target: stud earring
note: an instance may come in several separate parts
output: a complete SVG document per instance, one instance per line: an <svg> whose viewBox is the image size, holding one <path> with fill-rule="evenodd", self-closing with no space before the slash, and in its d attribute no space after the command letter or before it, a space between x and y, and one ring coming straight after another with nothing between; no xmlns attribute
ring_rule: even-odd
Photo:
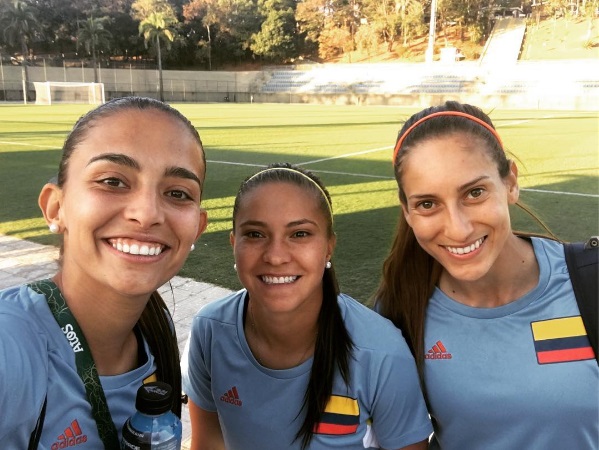
<svg viewBox="0 0 599 450"><path fill-rule="evenodd" d="M190 251L194 251L195 249L195 244L192 244L190 248Z"/></svg>
<svg viewBox="0 0 599 450"><path fill-rule="evenodd" d="M233 265L234 271L237 271L237 265L235 264Z"/></svg>
<svg viewBox="0 0 599 450"><path fill-rule="evenodd" d="M326 270L327 269L330 269L332 267L332 263L329 261L327 261L325 265Z"/></svg>
<svg viewBox="0 0 599 450"><path fill-rule="evenodd" d="M60 228L58 227L60 226L55 223L51 223L49 226L49 231L54 234L58 233Z"/></svg>

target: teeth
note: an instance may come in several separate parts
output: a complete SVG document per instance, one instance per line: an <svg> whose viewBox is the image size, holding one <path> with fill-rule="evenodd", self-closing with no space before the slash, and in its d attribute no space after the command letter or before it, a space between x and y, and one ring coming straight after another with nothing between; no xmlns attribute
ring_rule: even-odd
<svg viewBox="0 0 599 450"><path fill-rule="evenodd" d="M476 242L469 246L463 247L452 247L446 246L446 249L451 253L460 255L464 254L468 254L476 249L478 249L484 240L484 238L479 238Z"/></svg>
<svg viewBox="0 0 599 450"><path fill-rule="evenodd" d="M130 254L134 255L153 256L159 255L163 251L163 246L159 244L147 244L129 243L119 240L115 241L111 241L111 245L116 249L121 252Z"/></svg>
<svg viewBox="0 0 599 450"><path fill-rule="evenodd" d="M265 283L270 284L283 284L292 283L297 280L298 277L296 276L274 277L270 276L262 276L262 279Z"/></svg>

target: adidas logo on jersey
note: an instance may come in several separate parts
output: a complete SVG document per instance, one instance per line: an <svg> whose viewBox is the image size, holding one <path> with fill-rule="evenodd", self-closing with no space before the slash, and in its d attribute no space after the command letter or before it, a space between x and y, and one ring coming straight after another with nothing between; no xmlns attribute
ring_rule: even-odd
<svg viewBox="0 0 599 450"><path fill-rule="evenodd" d="M64 449L70 447L74 447L80 444L87 442L87 437L82 431L77 420L76 419L71 422L70 426L65 429L63 434L57 437L57 442L53 443L50 450L55 450Z"/></svg>
<svg viewBox="0 0 599 450"><path fill-rule="evenodd" d="M443 343L439 340L433 346L425 355L425 359L452 359L452 354L448 352Z"/></svg>
<svg viewBox="0 0 599 450"><path fill-rule="evenodd" d="M238 392L236 386L233 386L232 388L223 394L220 398L221 401L237 406L241 407L242 406L242 402L239 398Z"/></svg>

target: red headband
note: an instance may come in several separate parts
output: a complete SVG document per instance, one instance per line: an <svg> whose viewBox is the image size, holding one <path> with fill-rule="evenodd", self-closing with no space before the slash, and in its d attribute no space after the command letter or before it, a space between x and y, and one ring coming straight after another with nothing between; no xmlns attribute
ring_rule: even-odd
<svg viewBox="0 0 599 450"><path fill-rule="evenodd" d="M398 140L395 146L393 156L393 162L394 164L400 149L405 139L413 129L420 125L422 123L432 118L440 116L457 116L466 118L481 125L491 132L503 149L503 145L500 137L496 130L490 125L484 121L476 117L469 114L458 111L441 111L439 112L433 113L418 120L408 128Z"/></svg>

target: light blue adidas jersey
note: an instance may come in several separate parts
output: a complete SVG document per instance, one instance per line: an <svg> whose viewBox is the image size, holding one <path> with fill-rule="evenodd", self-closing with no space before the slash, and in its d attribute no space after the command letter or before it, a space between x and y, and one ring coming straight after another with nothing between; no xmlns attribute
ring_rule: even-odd
<svg viewBox="0 0 599 450"><path fill-rule="evenodd" d="M243 326L246 291L242 291L205 306L194 319L183 362L183 389L197 405L208 411L217 411L228 450L258 449L263 450L300 449L300 443L294 439L304 417L300 412L312 363L311 359L294 368L283 370L273 370L262 367L253 356L246 341ZM421 392L413 359L401 334L390 322L351 298L341 294L338 300L346 327L355 345L353 357L350 361L351 384L347 387L338 374L334 382L333 395L309 449L353 449L378 448L377 440L383 448L399 448L426 439L432 430Z"/></svg>
<svg viewBox="0 0 599 450"><path fill-rule="evenodd" d="M43 429L38 450L49 450L68 448L74 450L97 450L103 448L86 396L85 388L77 372L73 351L47 305L45 297L33 291L25 285L0 291L0 412L0 449L26 449L32 432L37 422L44 399L47 393L47 406ZM135 398L137 390L144 380L151 379L155 371L154 360L146 346L146 354L150 355L144 365L123 375L100 377L109 408L120 438L122 427L125 421L135 410Z"/></svg>
<svg viewBox="0 0 599 450"><path fill-rule="evenodd" d="M425 337L425 381L431 415L435 423L435 436L429 448L447 450L521 450L597 450L599 446L599 369L588 341L572 289L561 243L533 237L532 241L540 270L538 285L525 296L509 304L495 308L472 308L456 302L437 289L428 306Z"/></svg>

